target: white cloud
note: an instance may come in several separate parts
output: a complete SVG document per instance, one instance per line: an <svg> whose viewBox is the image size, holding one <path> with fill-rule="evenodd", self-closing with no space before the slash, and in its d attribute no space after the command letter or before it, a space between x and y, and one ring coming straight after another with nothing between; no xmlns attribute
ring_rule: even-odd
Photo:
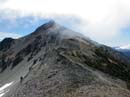
<svg viewBox="0 0 130 97"><path fill-rule="evenodd" d="M46 18L53 18L58 20L56 21L60 21L58 19L59 16L74 16L81 18L81 22L79 24L75 24L74 27L78 27L78 29L86 35L98 40L103 39L108 39L116 37L121 34L120 30L130 24L130 1L128 0L7 0L5 3L4 1L1 7L0 5L0 10L4 10L1 12L4 12L6 16L3 16L3 18L7 17L13 19L11 18L15 18L18 16L22 17L23 16L31 15L38 16ZM57 15L57 19L56 17Z"/></svg>
<svg viewBox="0 0 130 97"><path fill-rule="evenodd" d="M4 3L2 8L0 9L7 9L16 10L23 14L38 14L38 13L46 17L47 16L51 14L66 14L64 15L72 14L80 17L85 19L91 23L96 23L101 21L105 19L108 15L114 11L116 2L114 1L116 0L75 0L77 1L73 0L20 0L22 1L14 0L9 0L5 3Z"/></svg>
<svg viewBox="0 0 130 97"><path fill-rule="evenodd" d="M21 35L13 33L5 32L0 32L0 41L7 37L17 38L21 37Z"/></svg>

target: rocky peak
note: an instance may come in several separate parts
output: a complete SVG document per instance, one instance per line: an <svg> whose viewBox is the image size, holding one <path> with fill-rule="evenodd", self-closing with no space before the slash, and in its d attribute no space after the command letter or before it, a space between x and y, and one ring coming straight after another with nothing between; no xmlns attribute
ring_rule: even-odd
<svg viewBox="0 0 130 97"><path fill-rule="evenodd" d="M35 32L24 37L19 39L15 40L15 44L13 39L8 38L4 40L0 43L0 47L4 46L7 47L6 50L1 50L0 63L0 71L1 69L0 78L0 84L4 86L7 82L5 81L15 82L19 82L19 79L21 84L15 85L11 85L10 91L5 94L4 97L45 97L107 97L130 97L130 93L128 89L130 89L130 59L125 56L117 51L116 51L109 47L103 45L99 45L91 40L80 34L64 27L59 25L53 21L49 21L48 23L44 24L35 30ZM120 79L123 85L117 80ZM9 44L13 46L11 48ZM84 93L84 96L80 95ZM89 95L88 93L89 90Z"/></svg>
<svg viewBox="0 0 130 97"><path fill-rule="evenodd" d="M44 24L37 28L35 32L43 30L46 30L54 26L55 25L56 25L55 21L52 20L50 21L49 22Z"/></svg>

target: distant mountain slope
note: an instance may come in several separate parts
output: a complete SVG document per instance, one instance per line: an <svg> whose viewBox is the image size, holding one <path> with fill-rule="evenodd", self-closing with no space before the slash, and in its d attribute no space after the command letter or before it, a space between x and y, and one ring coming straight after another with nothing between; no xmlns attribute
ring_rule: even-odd
<svg viewBox="0 0 130 97"><path fill-rule="evenodd" d="M130 59L119 52L107 46L99 44L91 40L80 34L70 30L57 24L53 20L36 29L33 33L19 39L10 39L13 41L7 41L3 40L0 44L0 48L2 47L2 50L0 50L0 66L1 70L0 77L0 84L3 85L10 82L14 82L8 89L9 91L3 97L130 97L130 90L129 92L130 84ZM4 44L11 44L7 47L2 46Z"/></svg>
<svg viewBox="0 0 130 97"><path fill-rule="evenodd" d="M130 44L126 45L114 48L117 50L124 53L126 56L130 57Z"/></svg>
<svg viewBox="0 0 130 97"><path fill-rule="evenodd" d="M119 47L116 47L116 49L125 49L129 50L130 48L130 44L122 46Z"/></svg>

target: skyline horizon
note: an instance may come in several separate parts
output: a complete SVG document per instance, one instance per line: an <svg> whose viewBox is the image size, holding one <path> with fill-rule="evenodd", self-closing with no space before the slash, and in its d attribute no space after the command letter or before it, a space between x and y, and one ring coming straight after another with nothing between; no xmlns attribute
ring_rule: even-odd
<svg viewBox="0 0 130 97"><path fill-rule="evenodd" d="M49 0L24 0L20 1L16 0L0 0L0 39L2 39L6 37L13 37L15 38L23 36L28 34L32 32L39 26L43 24L49 20L53 20L57 22L57 23L77 32L79 32L86 36L87 36L93 40L106 45L111 46L117 46L121 45L130 44L130 1L128 0L82 0L84 1L78 0L53 0L55 1ZM39 5L37 7L33 7L37 5L35 4ZM57 7L57 3L58 1L58 5Z"/></svg>
<svg viewBox="0 0 130 97"><path fill-rule="evenodd" d="M9 35L9 33L7 33L9 36L5 37L2 39L0 39L0 41L1 41L6 38L11 38L18 39L22 37L26 36L32 33L39 27L49 22L50 21L52 21L52 19L48 19L46 20L42 20L45 22L41 23L37 24L39 25L35 25L38 27L34 27L34 28L30 30L31 32L24 32L23 35L15 34L16 33L12 34ZM127 43L119 45L113 45L115 46L111 45L108 45L100 42L93 39L88 36L85 35L87 37L94 41L98 42L100 44L106 45L112 47L119 47L127 45L129 45L130 43ZM73 30L73 28L66 27L67 25L66 26L61 24L59 25L62 26L63 26L67 28L76 32L78 31ZM79 32L77 33L79 33L83 35L84 35L83 33ZM53 21L57 23L54 19ZM31 31L31 30L32 30L33 31ZM1 37L1 36L0 35L0 37Z"/></svg>

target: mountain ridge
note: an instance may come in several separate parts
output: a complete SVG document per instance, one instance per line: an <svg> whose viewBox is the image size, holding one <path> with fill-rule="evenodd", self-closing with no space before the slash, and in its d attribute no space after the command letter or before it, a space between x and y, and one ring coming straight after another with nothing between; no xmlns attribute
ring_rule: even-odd
<svg viewBox="0 0 130 97"><path fill-rule="evenodd" d="M17 84L10 86L9 91L3 96L6 97L64 97L102 97L106 96L111 97L129 97L130 95L129 87L130 79L130 62L129 58L125 56L121 53L107 46L99 44L82 35L57 24L57 23L51 21L39 27L32 33L26 36L16 40L13 40L13 44L4 52L0 50L0 59L4 60L0 62L0 69L1 67L0 80L1 84L5 85L3 84L10 82L14 82Z"/></svg>

